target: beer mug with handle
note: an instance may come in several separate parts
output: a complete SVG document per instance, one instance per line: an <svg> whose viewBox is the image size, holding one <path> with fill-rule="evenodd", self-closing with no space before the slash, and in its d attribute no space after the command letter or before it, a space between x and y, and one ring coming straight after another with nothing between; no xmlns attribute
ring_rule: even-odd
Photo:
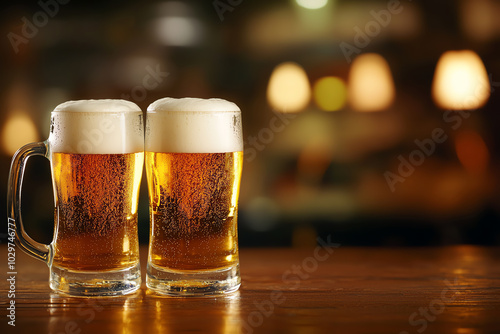
<svg viewBox="0 0 500 334"><path fill-rule="evenodd" d="M243 157L243 147L240 109L233 103L221 99L165 98L157 101L149 106L146 116L145 154L150 206L150 241L146 285L156 293L181 296L223 294L235 291L240 287L237 224L238 200Z"/></svg>
<svg viewBox="0 0 500 334"><path fill-rule="evenodd" d="M26 145L17 151L12 160L9 180L8 199L8 217L10 226L14 226L17 245L25 252L47 263L50 270L49 284L52 289L63 294L79 296L107 296L127 294L137 290L141 284L137 223L138 197L144 159L144 136L142 111L135 103L122 100L83 100L67 102L59 105L52 112L49 138L45 141ZM54 195L54 234L52 243L47 245L36 242L26 234L21 217L21 195L23 175L28 158L34 155L44 155L50 162Z"/></svg>

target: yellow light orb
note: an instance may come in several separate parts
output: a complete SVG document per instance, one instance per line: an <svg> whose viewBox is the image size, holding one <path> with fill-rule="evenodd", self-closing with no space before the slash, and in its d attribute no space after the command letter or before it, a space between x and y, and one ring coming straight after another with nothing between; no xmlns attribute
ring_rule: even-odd
<svg viewBox="0 0 500 334"><path fill-rule="evenodd" d="M342 79L337 77L330 76L318 79L315 83L313 89L313 94L315 102L319 108L325 111L336 111L341 109L345 105L347 97L347 89L345 83Z"/></svg>

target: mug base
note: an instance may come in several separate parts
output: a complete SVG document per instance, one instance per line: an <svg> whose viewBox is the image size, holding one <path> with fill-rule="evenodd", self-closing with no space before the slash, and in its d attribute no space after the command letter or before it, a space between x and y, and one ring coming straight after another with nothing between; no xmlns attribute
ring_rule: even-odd
<svg viewBox="0 0 500 334"><path fill-rule="evenodd" d="M129 268L116 271L96 272L84 272L74 271L54 266L50 268L50 285L51 289L58 293L73 296L119 296L132 293L139 289L141 285L141 279L140 264L138 263L134 266Z"/></svg>
<svg viewBox="0 0 500 334"><path fill-rule="evenodd" d="M207 271L190 272L182 271L174 271L157 267L149 263L148 264L146 282L147 287L154 292L159 294L173 296L199 296L222 295L228 294L237 291L241 285L241 281L239 271L239 263L229 268Z"/></svg>

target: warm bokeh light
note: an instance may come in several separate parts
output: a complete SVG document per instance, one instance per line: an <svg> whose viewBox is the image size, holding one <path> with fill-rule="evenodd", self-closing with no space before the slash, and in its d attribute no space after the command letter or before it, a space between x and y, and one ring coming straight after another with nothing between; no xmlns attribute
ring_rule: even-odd
<svg viewBox="0 0 500 334"><path fill-rule="evenodd" d="M205 30L201 20L197 17L195 8L189 2L177 1L160 2L155 8L154 13L159 16L151 21L152 27L152 36L155 36L158 42L164 45L185 47L194 46L200 43L203 39Z"/></svg>
<svg viewBox="0 0 500 334"><path fill-rule="evenodd" d="M30 117L20 112L17 112L8 118L4 124L1 135L2 137L2 149L7 155L12 156L19 148L28 143L38 141L38 133L34 123L33 122Z"/></svg>
<svg viewBox="0 0 500 334"><path fill-rule="evenodd" d="M313 92L315 102L319 108L325 111L336 111L341 109L345 105L347 97L347 89L345 83L341 78L335 77L323 77L316 81L314 85Z"/></svg>
<svg viewBox="0 0 500 334"><path fill-rule="evenodd" d="M460 131L455 138L455 146L457 157L468 172L472 174L482 174L487 170L490 156L488 149L484 141L479 134L473 131Z"/></svg>
<svg viewBox="0 0 500 334"><path fill-rule="evenodd" d="M485 42L492 39L498 34L498 11L497 9L498 3L491 0L463 0L459 2L459 9L461 25L463 30L468 37L477 41Z"/></svg>
<svg viewBox="0 0 500 334"><path fill-rule="evenodd" d="M475 109L484 105L488 100L490 93L490 87L487 73L483 63L479 56L475 52L468 50L461 51L448 51L441 55L436 67L432 89L432 93L435 103L444 109L460 110L469 109Z"/></svg>
<svg viewBox="0 0 500 334"><path fill-rule="evenodd" d="M393 103L395 96L395 88L391 72L388 64L382 56L374 53L367 53L359 56L354 59L349 73L348 86L348 98L350 106L355 110L364 112L379 111L386 109Z"/></svg>
<svg viewBox="0 0 500 334"><path fill-rule="evenodd" d="M307 9L318 9L322 8L327 5L328 1L329 0L296 0L296 3L300 6Z"/></svg>
<svg viewBox="0 0 500 334"><path fill-rule="evenodd" d="M154 30L159 41L164 45L177 46L190 46L195 45L200 42L203 29L200 23L196 19L189 17L165 17L156 20L154 23Z"/></svg>
<svg viewBox="0 0 500 334"><path fill-rule="evenodd" d="M320 182L332 161L333 156L333 152L331 151L329 143L326 142L327 138L318 138L306 144L303 149L299 154L297 162L297 169L301 176L313 182Z"/></svg>
<svg viewBox="0 0 500 334"><path fill-rule="evenodd" d="M272 108L282 112L297 112L305 108L308 104L311 97L311 91L309 81L306 73L300 65L291 62L287 62L279 65L274 69L269 80L267 91L267 95L268 101Z"/></svg>

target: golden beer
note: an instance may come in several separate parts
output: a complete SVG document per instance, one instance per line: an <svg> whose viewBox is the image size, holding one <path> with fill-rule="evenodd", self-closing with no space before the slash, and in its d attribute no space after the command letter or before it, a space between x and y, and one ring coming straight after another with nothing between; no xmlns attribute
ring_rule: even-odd
<svg viewBox="0 0 500 334"><path fill-rule="evenodd" d="M46 141L25 145L14 155L9 180L8 206L9 210L9 224L14 225L19 248L30 255L47 263L50 269L49 285L54 291L75 296L111 296L129 294L140 288L141 284L137 220L139 189L144 161L144 127L142 110L131 101L102 99L70 101L58 105L51 113L50 135ZM54 198L54 234L52 243L47 245L36 242L25 233L21 213L21 199L22 177L28 158L35 155L43 156L50 160Z"/></svg>
<svg viewBox="0 0 500 334"><path fill-rule="evenodd" d="M213 153L166 153L146 152L146 166L150 196L151 247L149 252L150 262L153 266L164 267L173 270L209 270L227 268L237 263L238 257L237 219L239 186L242 166L243 152Z"/></svg>
<svg viewBox="0 0 500 334"><path fill-rule="evenodd" d="M56 191L55 212L55 221L58 225L58 232L53 243L54 253L53 265L70 270L96 271L105 270L118 270L128 268L138 263L139 255L137 232L137 202L142 172L144 154L142 152L125 154L86 154L52 153L52 173Z"/></svg>
<svg viewBox="0 0 500 334"><path fill-rule="evenodd" d="M240 287L237 224L238 200L243 157L243 146L241 124L241 111L235 104L221 99L165 98L152 103L148 109L146 123L145 148L146 170L148 182L150 207L150 240L146 283L149 288L158 293L183 296L227 293L235 291Z"/></svg>

